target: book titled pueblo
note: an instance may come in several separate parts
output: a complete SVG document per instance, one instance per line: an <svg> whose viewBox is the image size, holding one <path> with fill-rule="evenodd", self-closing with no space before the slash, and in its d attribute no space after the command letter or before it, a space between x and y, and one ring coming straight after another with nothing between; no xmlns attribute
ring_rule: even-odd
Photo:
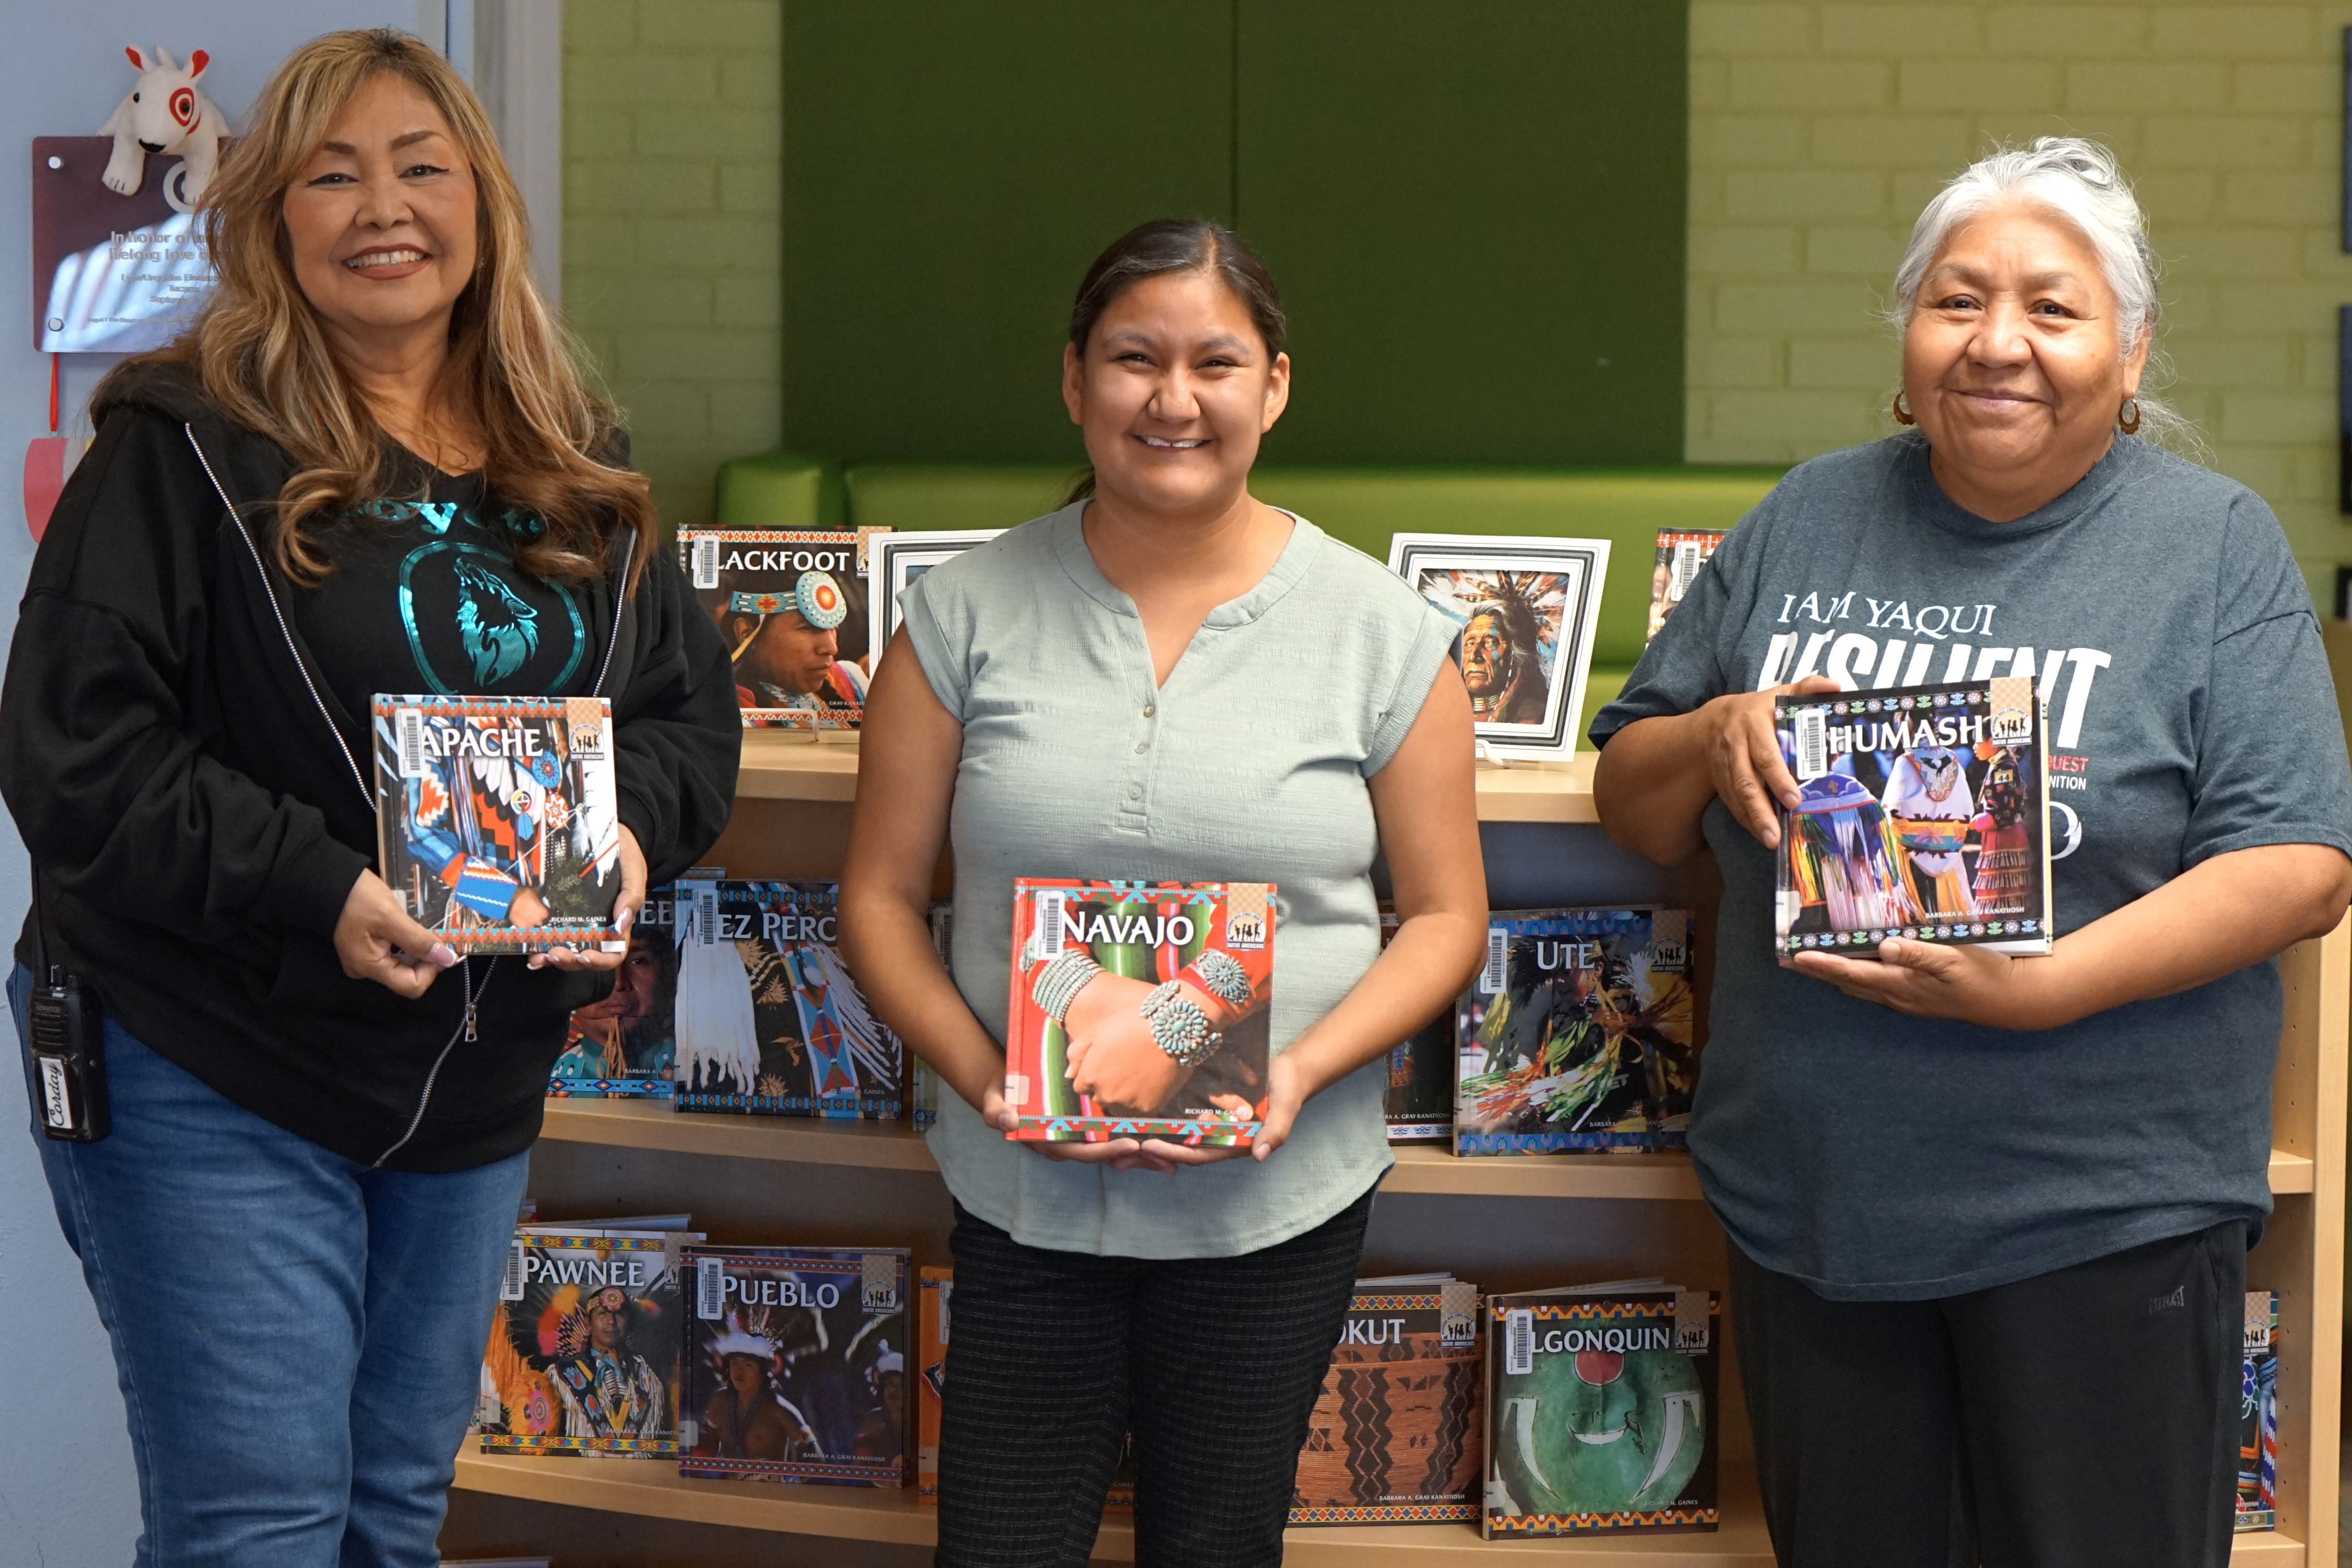
<svg viewBox="0 0 2352 1568"><path fill-rule="evenodd" d="M1198 1146L1247 1146L1265 1116L1269 1051L1268 1021L1276 916L1274 884L1021 879L1015 881L1004 1095L1018 1121L1007 1135L1014 1140L1070 1142L1148 1137Z"/></svg>

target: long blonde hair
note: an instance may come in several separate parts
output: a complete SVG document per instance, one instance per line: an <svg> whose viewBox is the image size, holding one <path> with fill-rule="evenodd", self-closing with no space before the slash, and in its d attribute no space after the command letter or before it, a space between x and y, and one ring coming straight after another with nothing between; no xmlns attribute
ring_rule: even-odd
<svg viewBox="0 0 2352 1568"><path fill-rule="evenodd" d="M189 331L142 361L184 363L198 372L205 396L231 420L268 436L292 455L298 467L276 499L275 559L293 581L315 584L333 569L317 540L318 526L378 497L384 480L385 433L337 364L294 273L282 205L285 192L362 86L379 73L402 77L435 103L470 165L478 195L479 269L455 303L448 355L436 395L477 421L488 448L483 471L488 495L541 519L545 532L517 543L517 562L542 580L581 582L608 571L615 547L631 546L632 588L660 529L646 479L599 459L615 444L616 410L584 384L565 338L530 279L525 209L481 102L448 63L423 42L388 28L327 33L295 50L266 84L202 202L202 219L220 282Z"/></svg>

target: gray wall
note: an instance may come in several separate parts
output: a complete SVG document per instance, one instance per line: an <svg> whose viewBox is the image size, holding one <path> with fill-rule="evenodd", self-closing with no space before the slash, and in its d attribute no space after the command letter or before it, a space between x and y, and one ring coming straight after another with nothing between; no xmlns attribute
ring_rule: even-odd
<svg viewBox="0 0 2352 1568"><path fill-rule="evenodd" d="M297 43L332 27L388 22L415 27L416 0L184 0L55 5L7 0L6 49L0 51L0 636L11 635L33 548L17 497L25 442L47 430L48 362L32 347L29 265L29 140L36 135L94 133L133 79L124 46L163 47L180 58L201 47L213 59L202 85L232 120L242 112L274 64ZM0 1321L15 1326L10 1426L16 1437L0 1450L0 1560L46 1568L115 1568L130 1560L138 1527L136 1484L110 1357L75 1260L61 1240L30 1136L20 1071L0 1070ZM0 930L13 942L27 904L26 861L12 824L0 815ZM66 365L67 407L78 410L104 364L90 355Z"/></svg>

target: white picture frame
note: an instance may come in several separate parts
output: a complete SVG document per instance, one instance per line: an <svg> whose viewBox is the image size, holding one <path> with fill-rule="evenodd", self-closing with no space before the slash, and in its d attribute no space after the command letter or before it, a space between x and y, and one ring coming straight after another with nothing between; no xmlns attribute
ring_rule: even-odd
<svg viewBox="0 0 2352 1568"><path fill-rule="evenodd" d="M1473 681L1475 738L1497 758L1563 763L1576 751L1610 550L1607 539L1397 532L1391 539L1389 564L1414 591L1468 632L1474 621L1483 621L1484 641L1500 640L1507 663L1493 655L1474 662L1490 674L1482 692L1475 669L1465 667L1465 679ZM1458 637L1454 654L1458 667L1473 657Z"/></svg>
<svg viewBox="0 0 2352 1568"><path fill-rule="evenodd" d="M921 531L877 530L866 536L869 673L878 663L901 622L898 595L924 572L999 535L1004 529Z"/></svg>

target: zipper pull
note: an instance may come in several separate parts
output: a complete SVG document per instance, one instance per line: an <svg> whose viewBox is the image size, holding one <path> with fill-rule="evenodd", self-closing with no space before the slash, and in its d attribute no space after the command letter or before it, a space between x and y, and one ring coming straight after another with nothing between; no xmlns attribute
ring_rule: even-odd
<svg viewBox="0 0 2352 1568"><path fill-rule="evenodd" d="M464 1038L467 1043L476 1043L478 1039L477 1011L475 1004L469 999L466 1005L465 1013Z"/></svg>
<svg viewBox="0 0 2352 1568"><path fill-rule="evenodd" d="M470 955L461 964L461 978L464 988L465 1000L463 1034L465 1041L469 1044L478 1042L477 991L472 983L470 968Z"/></svg>

